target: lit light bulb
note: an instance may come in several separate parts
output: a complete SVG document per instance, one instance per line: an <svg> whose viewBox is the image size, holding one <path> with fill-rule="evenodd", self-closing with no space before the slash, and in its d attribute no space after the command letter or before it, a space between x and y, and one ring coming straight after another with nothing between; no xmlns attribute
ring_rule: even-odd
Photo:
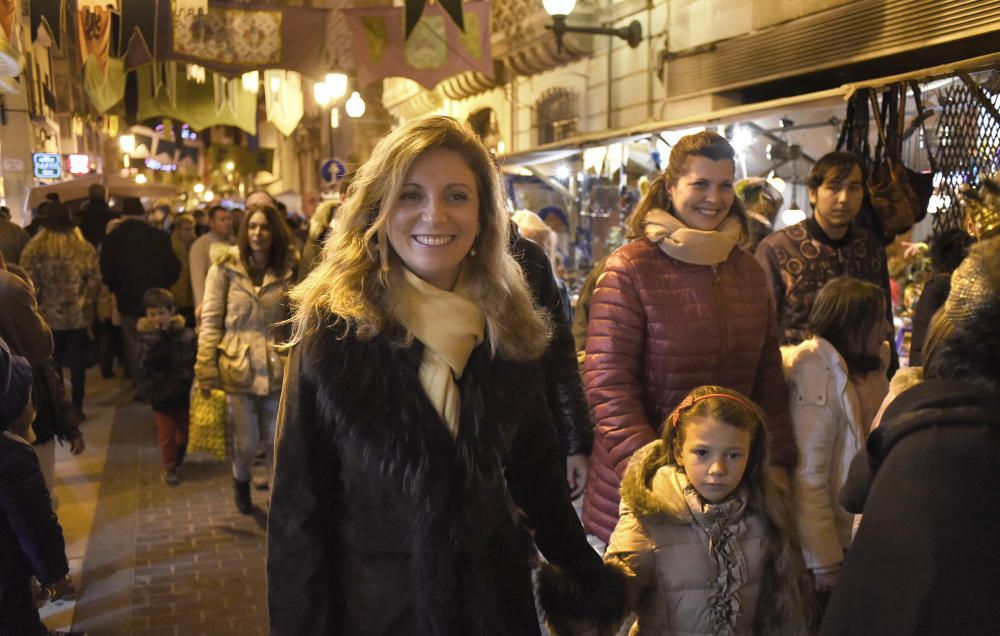
<svg viewBox="0 0 1000 636"><path fill-rule="evenodd" d="M568 166L563 164L564 165L559 165L556 169L556 178L559 180L568 180L570 176L570 170Z"/></svg>
<svg viewBox="0 0 1000 636"><path fill-rule="evenodd" d="M314 95L314 101L321 107L327 107L333 100L331 91L329 85L325 82L316 82L313 87Z"/></svg>
<svg viewBox="0 0 1000 636"><path fill-rule="evenodd" d="M202 197L205 202L210 202L214 200L215 196L214 192L210 190L205 190Z"/></svg>
<svg viewBox="0 0 1000 636"><path fill-rule="evenodd" d="M575 6L576 0L543 0L543 4L544 8L548 14L553 16L557 15L568 16L573 10Z"/></svg>
<svg viewBox="0 0 1000 636"><path fill-rule="evenodd" d="M227 172L231 172L235 169L235 165L234 161L230 160L225 163L224 167Z"/></svg>
<svg viewBox="0 0 1000 636"><path fill-rule="evenodd" d="M199 194L203 193L206 189L204 184L200 183L196 183L193 187L193 191L197 194Z"/></svg>
<svg viewBox="0 0 1000 636"><path fill-rule="evenodd" d="M140 185L146 184L147 182L147 178L144 174L140 173L135 176L135 182Z"/></svg>
<svg viewBox="0 0 1000 636"><path fill-rule="evenodd" d="M331 98L335 100L339 99L346 94L348 86L348 79L347 74L336 72L334 73L330 73L325 76L325 82L330 92Z"/></svg>
<svg viewBox="0 0 1000 636"><path fill-rule="evenodd" d="M119 144L120 148L124 153L129 154L135 150L136 142L135 136L131 134L126 134L119 137Z"/></svg>
<svg viewBox="0 0 1000 636"><path fill-rule="evenodd" d="M353 118L361 117L364 113L366 108L365 102L357 91L354 91L345 104L345 109L348 115Z"/></svg>
<svg viewBox="0 0 1000 636"><path fill-rule="evenodd" d="M794 225L806 219L806 213L793 203L793 207L785 210L781 213L781 218L782 222L786 227Z"/></svg>
<svg viewBox="0 0 1000 636"><path fill-rule="evenodd" d="M335 107L331 109L330 116L330 124L331 128L335 129L339 128L339 109Z"/></svg>

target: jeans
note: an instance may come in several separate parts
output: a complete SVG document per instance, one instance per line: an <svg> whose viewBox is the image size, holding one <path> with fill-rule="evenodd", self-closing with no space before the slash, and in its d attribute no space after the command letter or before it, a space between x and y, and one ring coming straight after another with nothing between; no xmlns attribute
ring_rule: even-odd
<svg viewBox="0 0 1000 636"><path fill-rule="evenodd" d="M277 415L280 392L275 392L266 396L258 396L250 394L234 393L229 394L233 426L233 474L236 481L245 482L250 480L253 457L260 442L264 442L268 475L270 476L273 464L273 454Z"/></svg>

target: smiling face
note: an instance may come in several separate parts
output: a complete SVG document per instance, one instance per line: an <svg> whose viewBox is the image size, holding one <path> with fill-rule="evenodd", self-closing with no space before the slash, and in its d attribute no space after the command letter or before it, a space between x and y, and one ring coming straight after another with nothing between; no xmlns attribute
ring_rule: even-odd
<svg viewBox="0 0 1000 636"><path fill-rule="evenodd" d="M854 164L848 172L835 168L828 169L823 181L818 188L808 190L809 199L814 209L814 218L827 235L835 239L845 236L850 225L861 209L864 193L861 168Z"/></svg>
<svg viewBox="0 0 1000 636"><path fill-rule="evenodd" d="M689 481L704 499L713 503L720 502L730 495L740 484L747 466L751 443L751 432L731 425L722 420L709 416L690 416L682 425L684 429L684 440L678 453L675 449L678 464L683 467Z"/></svg>
<svg viewBox="0 0 1000 636"><path fill-rule="evenodd" d="M695 230L712 231L717 229L728 215L735 197L733 185L734 177L734 162L726 159L716 161L702 156L695 155L689 158L686 167L686 171L669 189L675 215L687 226Z"/></svg>
<svg viewBox="0 0 1000 636"><path fill-rule="evenodd" d="M264 212L258 211L252 214L248 220L247 235L249 246L254 255L265 256L269 255L273 240L272 231L267 216Z"/></svg>
<svg viewBox="0 0 1000 636"><path fill-rule="evenodd" d="M453 150L441 148L428 152L415 160L405 178L397 200L388 214L386 225L387 236L392 247L408 269L425 281L439 288L447 290L453 289L458 277L461 263L472 247L479 231L479 195L476 176L463 157Z"/></svg>

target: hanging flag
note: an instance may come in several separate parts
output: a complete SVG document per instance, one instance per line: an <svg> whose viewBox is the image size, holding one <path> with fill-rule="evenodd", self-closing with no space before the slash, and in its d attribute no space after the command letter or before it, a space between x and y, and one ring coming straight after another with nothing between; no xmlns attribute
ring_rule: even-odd
<svg viewBox="0 0 1000 636"><path fill-rule="evenodd" d="M301 75L293 71L275 70L266 70L264 74L264 84L266 119L274 125L282 135L287 137L292 134L303 117L304 109ZM272 78L277 78L277 90L272 89Z"/></svg>
<svg viewBox="0 0 1000 636"><path fill-rule="evenodd" d="M109 58L106 69L102 71L95 57L89 55L84 65L84 90L95 109L99 114L103 114L123 99L125 92L126 76L122 59Z"/></svg>
<svg viewBox="0 0 1000 636"><path fill-rule="evenodd" d="M257 95L245 91L239 78L230 80L209 72L204 84L188 81L182 72L178 73L174 61L140 67L135 71L138 99L137 119L141 121L156 118L168 118L187 122L192 129L199 131L214 125L230 125L256 135Z"/></svg>
<svg viewBox="0 0 1000 636"><path fill-rule="evenodd" d="M17 8L14 0L0 0L0 93L18 91L3 79L16 77L22 72L23 56L20 50L20 38L18 34Z"/></svg>
<svg viewBox="0 0 1000 636"><path fill-rule="evenodd" d="M119 55L124 59L126 70L131 70L139 66L153 62L153 52L155 45L157 10L157 0L120 0L122 17Z"/></svg>
<svg viewBox="0 0 1000 636"><path fill-rule="evenodd" d="M407 77L430 89L446 78L467 71L477 71L493 77L493 67L490 48L490 1L476 1L463 4L464 33L453 23L440 5L427 6L408 39L405 35L404 9L400 7L382 7L343 9L351 31L360 84L364 86L385 77L396 76Z"/></svg>
<svg viewBox="0 0 1000 636"><path fill-rule="evenodd" d="M229 76L240 75L251 70L281 68L295 71L312 78L322 78L327 71L323 57L317 54L316 43L325 40L327 10L284 6L265 2L234 5L209 5L207 13L178 11L178 0L158 0L155 54L158 61L175 60L199 64L209 70Z"/></svg>
<svg viewBox="0 0 1000 636"><path fill-rule="evenodd" d="M43 26L47 30L50 37L59 49L61 46L63 13L65 6L65 0L32 0L29 4L30 9L31 40L37 38L39 28Z"/></svg>
<svg viewBox="0 0 1000 636"><path fill-rule="evenodd" d="M86 6L79 9L78 16L78 42L81 67L85 64L88 56L92 55L97 62L102 72L106 72L110 51L111 12L108 8L99 6Z"/></svg>

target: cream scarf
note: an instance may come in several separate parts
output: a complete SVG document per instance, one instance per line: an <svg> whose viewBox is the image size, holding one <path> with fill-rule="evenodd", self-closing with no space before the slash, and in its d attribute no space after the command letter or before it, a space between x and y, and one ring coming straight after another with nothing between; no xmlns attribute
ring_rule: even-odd
<svg viewBox="0 0 1000 636"><path fill-rule="evenodd" d="M656 243L665 254L681 262L697 265L715 265L726 260L734 247L738 244L742 230L739 220L732 212L715 231L707 231L692 229L675 216L661 209L653 209L648 213L644 226L645 235L651 242Z"/></svg>
<svg viewBox="0 0 1000 636"><path fill-rule="evenodd" d="M418 340L425 346L418 374L422 387L453 437L457 437L460 420L460 390L455 380L461 377L472 350L484 340L485 318L480 308L466 296L467 284L461 274L453 292L442 290L424 281L405 268L402 280L397 279L398 285L394 286L391 303L393 316Z"/></svg>

